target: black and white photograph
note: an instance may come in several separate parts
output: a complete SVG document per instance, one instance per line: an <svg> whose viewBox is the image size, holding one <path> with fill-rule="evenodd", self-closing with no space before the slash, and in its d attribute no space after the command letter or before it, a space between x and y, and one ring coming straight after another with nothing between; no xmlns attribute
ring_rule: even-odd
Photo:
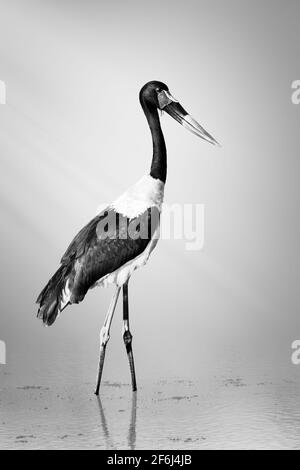
<svg viewBox="0 0 300 470"><path fill-rule="evenodd" d="M300 450L300 258L299 254L300 152L300 2L296 0L185 0L0 0L0 206L1 210L0 331L0 450L98 450L102 468L188 467L196 463L201 450Z"/></svg>

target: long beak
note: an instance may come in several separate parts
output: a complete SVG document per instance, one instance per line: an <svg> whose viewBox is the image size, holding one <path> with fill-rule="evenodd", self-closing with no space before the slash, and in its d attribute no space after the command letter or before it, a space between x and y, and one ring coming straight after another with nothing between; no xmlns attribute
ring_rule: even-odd
<svg viewBox="0 0 300 470"><path fill-rule="evenodd" d="M180 103L176 101L172 101L163 108L167 113L187 129L199 137L209 142L214 145L221 146L201 125L193 118L188 114L180 104Z"/></svg>

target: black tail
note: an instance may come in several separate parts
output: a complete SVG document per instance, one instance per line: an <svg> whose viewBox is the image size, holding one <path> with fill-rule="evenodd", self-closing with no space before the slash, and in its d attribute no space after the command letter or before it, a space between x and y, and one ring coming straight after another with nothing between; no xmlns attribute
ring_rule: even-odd
<svg viewBox="0 0 300 470"><path fill-rule="evenodd" d="M62 265L56 272L42 291L38 297L36 302L40 305L38 310L37 317L43 320L46 325L51 326L54 322L57 316L60 311L60 306L62 297L62 293L66 282L67 266Z"/></svg>

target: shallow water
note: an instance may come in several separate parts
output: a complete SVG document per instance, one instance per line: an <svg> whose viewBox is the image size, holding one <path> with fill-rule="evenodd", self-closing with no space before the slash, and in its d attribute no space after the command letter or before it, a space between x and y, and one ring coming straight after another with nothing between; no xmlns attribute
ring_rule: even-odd
<svg viewBox="0 0 300 470"><path fill-rule="evenodd" d="M271 378L263 374L255 374L247 379L241 375L222 374L203 377L199 380L175 378L140 384L138 392L132 395L130 385L117 382L103 382L101 400L92 395L94 383L85 383L74 386L33 384L11 385L8 377L2 376L0 400L0 449L87 449L91 448L108 449L247 449L273 448L292 449L300 448L300 381L297 376L292 378Z"/></svg>

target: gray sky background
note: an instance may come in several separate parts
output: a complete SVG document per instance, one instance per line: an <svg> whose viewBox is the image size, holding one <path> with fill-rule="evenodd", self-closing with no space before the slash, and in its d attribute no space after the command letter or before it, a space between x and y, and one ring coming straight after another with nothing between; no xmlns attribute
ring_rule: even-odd
<svg viewBox="0 0 300 470"><path fill-rule="evenodd" d="M205 203L205 246L201 252L186 251L184 241L161 241L147 266L135 273L130 284L130 310L138 377L149 378L175 374L201 376L202 365L223 360L233 365L237 359L246 367L276 367L280 362L290 368L291 342L300 337L299 304L299 129L300 107L291 103L291 82L300 78L299 55L299 22L300 6L298 1L151 1L74 1L0 0L0 78L7 84L7 105L0 107L1 302L0 339L7 341L8 369L16 377L20 372L36 380L44 373L80 376L91 379L96 371L99 333L112 291L99 289L90 292L82 304L67 309L53 328L44 328L36 318L35 298L57 266L61 256L74 235L94 214L100 203L112 201L149 169L151 154L150 135L138 101L138 91L145 82L155 79L164 81L182 104L223 146L217 149L188 133L166 115L162 118L168 153L169 170L165 196L167 203ZM121 303L115 317L106 361L105 378L129 379L126 355L121 339ZM292 373L300 374L295 365Z"/></svg>

